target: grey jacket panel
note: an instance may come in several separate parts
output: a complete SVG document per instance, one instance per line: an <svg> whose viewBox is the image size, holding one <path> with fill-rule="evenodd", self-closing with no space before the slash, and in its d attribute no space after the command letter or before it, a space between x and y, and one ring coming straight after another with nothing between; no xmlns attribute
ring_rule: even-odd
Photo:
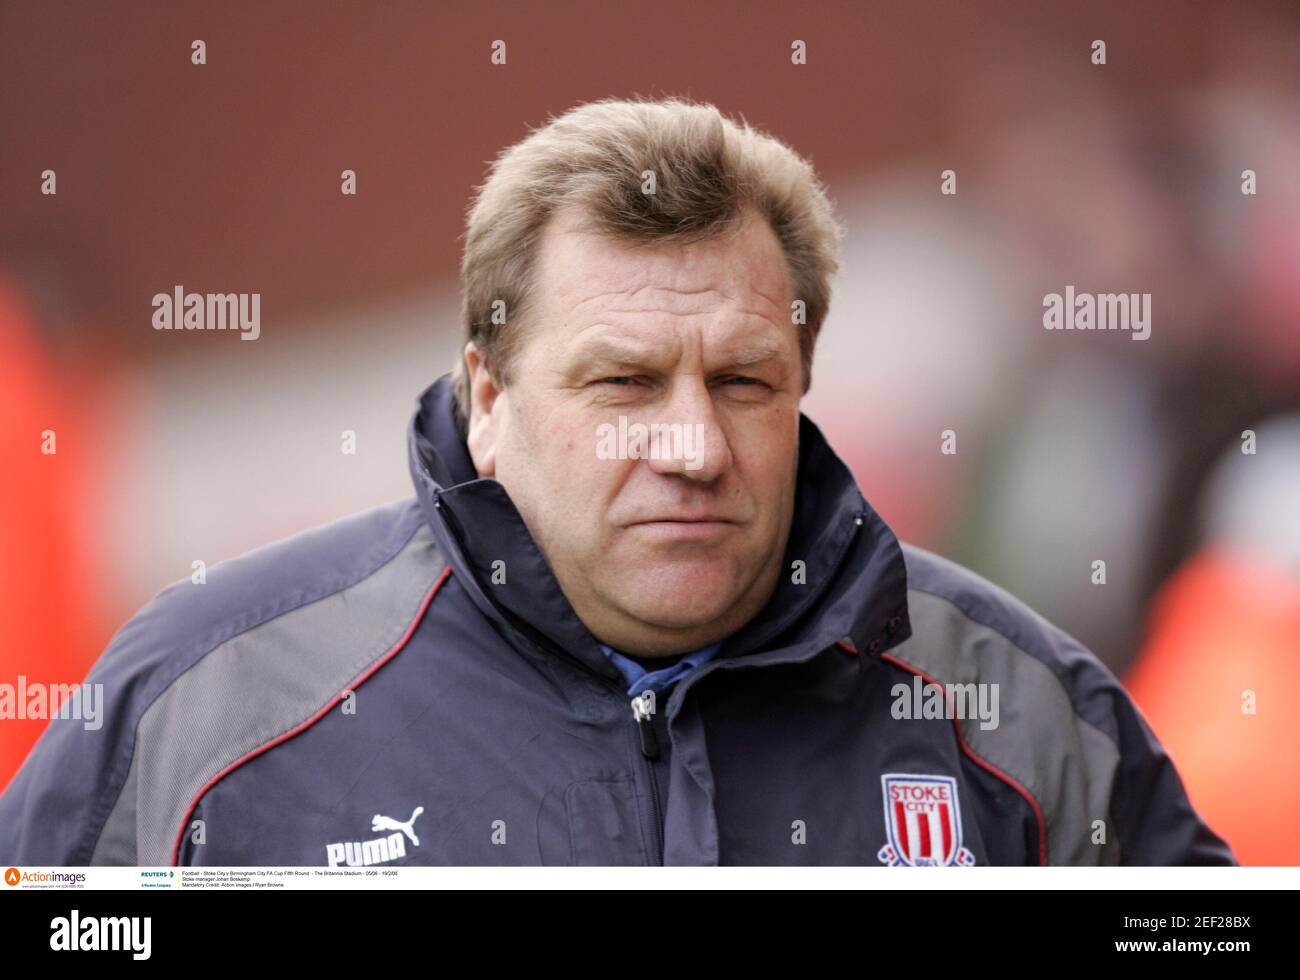
<svg viewBox="0 0 1300 980"><path fill-rule="evenodd" d="M419 579L431 582L442 569L429 547L430 535L412 501L405 500L346 518L210 567L202 585L186 579L165 589L119 630L85 681L103 685L104 726L94 731L73 720L52 720L0 798L0 860L13 864L166 863L177 826L167 826L178 807L188 805L194 783L216 775L210 764L253 737L239 723L222 729L221 712L251 720L257 733L284 725L293 714L292 701L320 706L338 691L325 657L305 672L294 672L291 659L254 664L243 654L250 673L186 675L215 650L248 651L239 638L281 617L353 589L404 553L420 555ZM371 636L365 650L391 635L409 600L386 604L377 618L334 617ZM311 657L312 631L293 637L289 657ZM323 620L309 612L290 621L317 627ZM176 692L192 691L187 706L177 711ZM365 659L350 647L346 655L358 664Z"/></svg>
<svg viewBox="0 0 1300 980"><path fill-rule="evenodd" d="M1194 813L1172 762L1113 673L1091 651L1005 591L952 562L906 543L913 636L889 655L903 665L918 669L941 684L988 685L996 689L1001 719L994 730L969 717L958 722L965 743L974 753L1024 789L1044 820L1045 864L1173 864L1221 863L1231 853Z"/></svg>
<svg viewBox="0 0 1300 980"><path fill-rule="evenodd" d="M367 672L396 652L399 640L415 622L443 569L428 528L421 526L396 556L357 583L255 626L213 649L157 698L140 719L128 786L135 794L122 793L104 830L112 839L116 821L135 825L135 863L153 865L172 863L178 831L203 787L252 753L271 745L345 699L354 697ZM108 854L96 854L96 860L108 861Z"/></svg>

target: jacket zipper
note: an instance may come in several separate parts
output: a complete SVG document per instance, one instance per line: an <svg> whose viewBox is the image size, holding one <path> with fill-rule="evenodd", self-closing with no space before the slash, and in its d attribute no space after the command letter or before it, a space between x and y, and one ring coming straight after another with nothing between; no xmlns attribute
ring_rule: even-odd
<svg viewBox="0 0 1300 980"><path fill-rule="evenodd" d="M642 756L647 760L646 765L649 782L653 821L658 849L658 864L663 865L665 845L663 829L663 819L656 776L652 762L660 756L658 742L653 725L653 717L656 707L655 691L648 690L630 700L631 708L639 736Z"/></svg>
<svg viewBox="0 0 1300 980"><path fill-rule="evenodd" d="M653 762L659 755L658 740L649 717L654 714L656 704L654 691L647 691L636 698L630 699L642 755L646 760L645 772L649 781L652 814L656 843L658 847L657 864L663 865L665 846L662 809ZM626 690L607 678L600 675L584 662L566 649L561 654L585 673L593 677L604 686L626 697ZM636 704L641 700L641 708Z"/></svg>

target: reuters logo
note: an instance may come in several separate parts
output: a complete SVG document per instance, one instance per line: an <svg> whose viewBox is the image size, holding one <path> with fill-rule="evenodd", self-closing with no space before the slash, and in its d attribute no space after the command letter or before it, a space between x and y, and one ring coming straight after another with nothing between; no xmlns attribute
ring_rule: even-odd
<svg viewBox="0 0 1300 980"><path fill-rule="evenodd" d="M15 886L20 883L21 877L19 870L11 866L5 871L4 878L6 885L11 886Z"/></svg>

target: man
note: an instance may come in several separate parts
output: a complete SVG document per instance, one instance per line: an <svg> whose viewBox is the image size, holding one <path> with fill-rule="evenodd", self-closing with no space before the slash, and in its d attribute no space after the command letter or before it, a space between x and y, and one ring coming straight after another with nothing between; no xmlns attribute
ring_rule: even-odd
<svg viewBox="0 0 1300 980"><path fill-rule="evenodd" d="M280 865L481 864L1232 864L1231 851L1195 815L1172 764L1113 676L1087 651L1004 592L945 560L898 542L798 404L809 383L814 339L827 311L839 229L811 167L781 143L723 118L714 108L675 101L588 104L552 121L498 158L470 213L464 264L464 361L422 395L408 436L415 497L277 543L211 569L206 585L173 584L123 628L88 679L104 685L109 719L97 734L55 722L0 802L0 863Z"/></svg>

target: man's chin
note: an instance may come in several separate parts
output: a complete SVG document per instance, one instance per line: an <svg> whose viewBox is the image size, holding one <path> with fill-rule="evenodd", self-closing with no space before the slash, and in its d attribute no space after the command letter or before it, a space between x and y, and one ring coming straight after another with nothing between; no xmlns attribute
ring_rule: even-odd
<svg viewBox="0 0 1300 980"><path fill-rule="evenodd" d="M766 556L751 549L681 547L667 548L628 547L627 539L617 540L600 555L600 561L586 568L585 577L596 590L598 603L624 623L602 621L601 628L626 630L654 641L669 641L680 651L703 647L741 628L765 603L779 569L771 566ZM765 595L756 594L769 582Z"/></svg>
<svg viewBox="0 0 1300 980"><path fill-rule="evenodd" d="M654 576L633 585L625 591L620 604L629 615L649 625L672 630L690 631L707 628L732 617L744 594L736 591L738 584L735 574L715 571L707 575Z"/></svg>

